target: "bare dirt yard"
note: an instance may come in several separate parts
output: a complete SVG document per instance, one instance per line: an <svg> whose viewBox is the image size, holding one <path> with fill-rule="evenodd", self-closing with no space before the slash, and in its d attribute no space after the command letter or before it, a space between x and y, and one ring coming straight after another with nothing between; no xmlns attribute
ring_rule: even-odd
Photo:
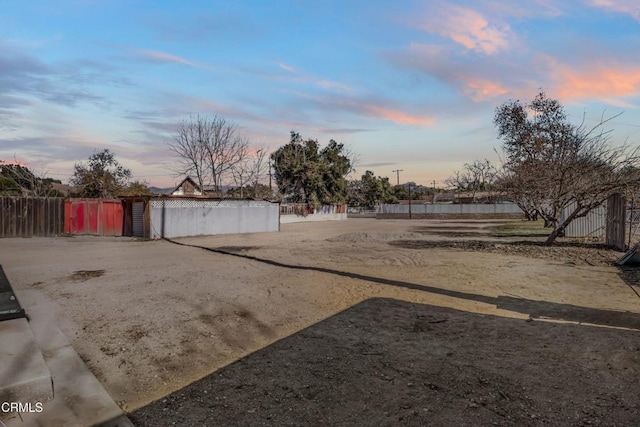
<svg viewBox="0 0 640 427"><path fill-rule="evenodd" d="M56 322L72 340L75 349L136 425L492 425L637 425L640 421L640 283L635 269L620 270L611 263L621 254L587 243L560 241L558 247L541 247L541 230L519 221L463 221L350 219L346 221L282 225L282 232L183 238L173 242L91 237L8 239L0 241L0 261L18 294L37 293L48 299L56 310Z"/></svg>

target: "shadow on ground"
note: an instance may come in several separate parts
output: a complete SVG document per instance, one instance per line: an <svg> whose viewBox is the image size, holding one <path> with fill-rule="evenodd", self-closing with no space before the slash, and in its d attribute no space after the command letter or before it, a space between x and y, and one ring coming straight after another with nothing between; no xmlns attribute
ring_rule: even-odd
<svg viewBox="0 0 640 427"><path fill-rule="evenodd" d="M620 253L603 244L575 241L556 241L552 246L548 246L542 241L529 240L505 241L470 240L450 241L416 240L396 240L388 243L389 245L407 248L443 248L466 249L480 249L491 248L497 245L517 247L534 247L542 249L548 248L550 250L561 248L581 248L591 250L603 250L618 254ZM470 237L483 235L478 233L462 233L470 235ZM499 237L509 237L507 236L496 236ZM452 235L450 237L457 237Z"/></svg>
<svg viewBox="0 0 640 427"><path fill-rule="evenodd" d="M290 264L282 262L258 257L244 253L235 247L223 247L213 248L179 242L174 240L164 239L178 245L199 248L213 253L237 257L286 269L320 272L378 284L426 292L495 305L498 308L528 315L532 318L546 318L558 320L595 324L605 326L620 327L640 330L640 315L636 313L598 309L519 298L507 296L494 297L402 281L383 278L322 267ZM241 247L243 252L247 247Z"/></svg>
<svg viewBox="0 0 640 427"><path fill-rule="evenodd" d="M634 291L640 299L640 265L635 265L624 265L619 267L619 275L624 282Z"/></svg>
<svg viewBox="0 0 640 427"><path fill-rule="evenodd" d="M469 313L451 309L388 299L370 299L264 348L161 399L131 413L130 417L136 426L181 425L553 425L635 425L640 417L640 404L636 397L640 394L640 343L636 332L575 325L521 320Z"/></svg>

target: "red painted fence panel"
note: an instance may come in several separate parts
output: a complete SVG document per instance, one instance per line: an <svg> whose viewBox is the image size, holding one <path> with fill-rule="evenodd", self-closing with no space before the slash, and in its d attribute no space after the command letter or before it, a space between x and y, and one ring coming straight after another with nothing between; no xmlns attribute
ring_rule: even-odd
<svg viewBox="0 0 640 427"><path fill-rule="evenodd" d="M120 200L108 199L67 199L65 202L65 233L70 234L85 234L101 236L122 236L124 220L124 210Z"/></svg>

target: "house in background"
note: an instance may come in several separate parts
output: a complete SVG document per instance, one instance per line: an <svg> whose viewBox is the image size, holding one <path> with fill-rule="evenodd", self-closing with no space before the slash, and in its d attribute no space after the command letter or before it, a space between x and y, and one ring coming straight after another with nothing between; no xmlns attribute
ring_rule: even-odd
<svg viewBox="0 0 640 427"><path fill-rule="evenodd" d="M206 185L202 189L195 180L187 176L169 194L161 195L126 196L121 197L124 208L123 235L153 239L205 235L279 231L279 204L266 201L256 201L249 199L225 198L218 196L216 191L210 191Z"/></svg>
<svg viewBox="0 0 640 427"><path fill-rule="evenodd" d="M184 196L182 195L197 196L203 195L199 185L190 177L188 176L182 180L171 193L171 195Z"/></svg>

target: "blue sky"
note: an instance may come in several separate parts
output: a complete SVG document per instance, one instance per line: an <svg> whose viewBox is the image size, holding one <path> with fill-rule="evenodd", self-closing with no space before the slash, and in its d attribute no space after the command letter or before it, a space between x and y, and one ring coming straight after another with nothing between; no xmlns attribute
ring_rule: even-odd
<svg viewBox="0 0 640 427"><path fill-rule="evenodd" d="M499 160L494 150L499 147L492 121L495 107L510 99L531 100L540 88L565 105L572 121L594 123L604 114L625 113L611 123L614 143L640 144L640 3L635 0L551 0L509 1L488 0L424 1L223 1L65 0L33 1L0 0L0 160L21 162L36 171L66 181L72 175L74 163L87 159L92 152L108 147L140 179L157 186L169 186L178 181L171 170L175 161L168 149L178 123L193 114L223 116L254 144L273 150L288 142L291 129L324 145L334 138L359 154L358 175L368 169L395 182L394 169L402 169L401 181L441 185L453 170L476 159Z"/></svg>

